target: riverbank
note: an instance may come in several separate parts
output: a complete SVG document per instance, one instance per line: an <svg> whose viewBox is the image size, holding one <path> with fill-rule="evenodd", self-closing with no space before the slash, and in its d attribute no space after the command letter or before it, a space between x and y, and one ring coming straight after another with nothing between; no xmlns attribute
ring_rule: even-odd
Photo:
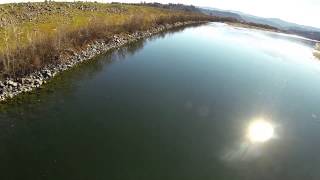
<svg viewBox="0 0 320 180"><path fill-rule="evenodd" d="M146 31L153 27L180 22L192 21L215 20L215 18L198 13L171 10L142 6L108 3L65 2L42 2L38 3L16 3L0 5L0 80L9 77L19 77L30 73L47 65L52 64L59 63L60 56L69 56L74 51L86 48L88 44L98 40L112 40L115 34L128 33L133 33L139 31Z"/></svg>
<svg viewBox="0 0 320 180"><path fill-rule="evenodd" d="M139 5L140 6L124 4L108 3L64 2L49 2L45 3L24 3L0 5L0 101L4 101L25 92L29 92L40 87L53 77L62 72L71 68L80 63L91 59L114 48L118 48L126 44L172 28L193 24L213 21L220 22L234 22L235 20L210 16L199 13L150 7ZM265 26L257 24L251 24L252 27L258 27ZM273 27L264 27L271 29Z"/></svg>
<svg viewBox="0 0 320 180"><path fill-rule="evenodd" d="M135 41L172 28L207 21L213 21L219 19L198 13L170 10L158 8L112 3L60 2L41 2L37 3L13 3L0 5L0 102L24 92L29 92L39 87L55 75L72 67L81 62L86 61L113 48L117 48L130 42Z"/></svg>
<svg viewBox="0 0 320 180"><path fill-rule="evenodd" d="M245 28L261 30L265 31L278 32L282 32L282 31L274 27L266 25L258 24L254 23L238 22L227 22L228 25L236 27Z"/></svg>
<svg viewBox="0 0 320 180"><path fill-rule="evenodd" d="M65 63L50 64L27 75L22 77L11 78L7 78L3 81L0 81L0 101L5 101L14 97L20 94L29 92L41 87L42 85L47 83L51 79L57 75L62 72L70 69L81 63L92 59L97 56L107 52L112 49L119 48L124 45L141 39L146 38L164 31L175 28L180 27L197 24L205 23L205 21L201 22L197 21L190 21L186 22L179 22L172 24L161 25L153 27L148 30L144 31L139 31L132 33L127 33L115 34L111 40L98 40L88 44L86 48L82 50L78 51L73 51L72 55L66 56L61 56L58 62L63 62Z"/></svg>

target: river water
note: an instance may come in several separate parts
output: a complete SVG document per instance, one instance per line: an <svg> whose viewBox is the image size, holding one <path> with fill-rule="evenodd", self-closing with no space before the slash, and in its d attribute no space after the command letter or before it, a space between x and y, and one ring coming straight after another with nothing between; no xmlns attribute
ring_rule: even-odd
<svg viewBox="0 0 320 180"><path fill-rule="evenodd" d="M130 45L102 56L93 61L82 65L56 78L42 89L30 94L22 96L7 104L0 105L0 180L45 180L99 180L112 179L127 180L131 179L142 180L170 179L175 180L207 180L211 179L242 180L320 180L320 64L312 55L313 42L298 37L268 32L238 28L219 23L212 23L206 25L191 27L160 35ZM250 124L261 119L272 127L272 133L263 142L254 140L249 134ZM259 137L266 129L262 126L254 136Z"/></svg>

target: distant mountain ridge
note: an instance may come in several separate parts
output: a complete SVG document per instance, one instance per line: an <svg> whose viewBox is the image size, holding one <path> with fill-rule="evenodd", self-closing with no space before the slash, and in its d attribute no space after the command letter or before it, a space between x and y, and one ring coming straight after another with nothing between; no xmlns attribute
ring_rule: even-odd
<svg viewBox="0 0 320 180"><path fill-rule="evenodd" d="M216 9L213 9L215 10L201 8L201 12L202 12L209 15L223 17L233 18L240 21L243 20L244 20L242 16L236 13L232 12L224 11Z"/></svg>
<svg viewBox="0 0 320 180"><path fill-rule="evenodd" d="M252 15L244 13L237 11L229 11L235 13L235 14L239 14L244 20L252 21L263 22L269 25L272 25L281 28L286 29L287 27L287 30L291 28L295 28L312 31L319 31L320 33L320 28L318 28L310 26L301 25L296 23L288 22L278 18L265 18Z"/></svg>
<svg viewBox="0 0 320 180"><path fill-rule="evenodd" d="M237 11L224 10L216 9L218 8L203 7L199 7L199 9L201 9L203 13L215 16L223 17L227 17L234 18L240 21L252 22L253 23L263 24L275 27L288 33L296 34L308 38L318 40L320 40L320 28L312 27L289 22L276 18L265 18L252 15Z"/></svg>

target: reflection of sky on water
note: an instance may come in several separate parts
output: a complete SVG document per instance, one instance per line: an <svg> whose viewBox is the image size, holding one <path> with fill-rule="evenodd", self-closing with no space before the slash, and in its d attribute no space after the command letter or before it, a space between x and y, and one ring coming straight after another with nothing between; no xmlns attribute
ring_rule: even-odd
<svg viewBox="0 0 320 180"><path fill-rule="evenodd" d="M257 101L261 100L263 104L257 104L265 115L274 121L275 131L276 135L274 140L261 144L253 144L243 137L225 147L220 154L220 158L228 165L238 170L242 169L246 171L246 166L254 166L258 161L262 167L264 163L268 169L267 164L273 164L274 167L281 169L287 163L279 164L277 167L272 161L291 156L296 153L300 156L291 160L296 163L301 156L302 150L292 150L295 141L300 140L308 135L307 131L314 132L320 122L317 107L316 101L312 98L318 99L318 86L312 86L319 81L320 71L320 63L313 55L313 50L314 42L295 36L242 28L237 28L223 24L216 23L203 27L194 32L194 36L199 36L215 47L221 47L221 51L228 49L228 53L236 55L240 52L251 54L253 59L239 57L239 66L243 65L246 69L256 73L259 77L259 73L272 72L271 74L264 74L268 77L266 82L253 82L257 86L261 83L266 85L260 88L254 87L257 93L247 98ZM239 127L243 129L243 136L245 136L247 127L240 127L244 124L239 122ZM253 115L239 121L246 122L251 120L255 115ZM280 104L287 102L286 109L282 108ZM291 151L289 156L285 151L286 149ZM304 141L305 145L309 145L310 142ZM234 74L234 70L227 73ZM294 99L300 99L300 102L295 101ZM310 128L310 124L315 125ZM256 68L253 64L257 64Z"/></svg>
<svg viewBox="0 0 320 180"><path fill-rule="evenodd" d="M215 38L220 41L221 40L225 41L225 42L238 45L244 51L250 51L253 49L263 53L267 56L271 56L272 61L274 61L269 63L286 63L292 65L299 66L303 66L309 68L316 73L320 73L320 62L315 58L313 54L315 42L299 36L280 33L271 32L259 30L234 27L225 24L217 23L213 23L209 26L203 27L196 32L197 33L204 38ZM276 62L273 60L279 60Z"/></svg>

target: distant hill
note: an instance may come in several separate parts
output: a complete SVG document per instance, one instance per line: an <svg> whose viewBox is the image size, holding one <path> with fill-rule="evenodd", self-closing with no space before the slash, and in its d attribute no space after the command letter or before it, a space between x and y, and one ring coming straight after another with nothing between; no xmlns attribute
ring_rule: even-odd
<svg viewBox="0 0 320 180"><path fill-rule="evenodd" d="M244 20L249 21L254 21L270 25L275 26L282 29L287 30L294 28L298 30L316 31L319 31L320 33L320 28L316 28L314 27L301 25L294 23L288 22L278 18L264 18L247 14L240 12L234 11L230 11L240 15Z"/></svg>
<svg viewBox="0 0 320 180"><path fill-rule="evenodd" d="M211 9L201 9L202 12L208 15L220 17L225 17L237 19L238 21L242 21L244 20L239 14L231 12L224 11L213 9L215 10Z"/></svg>
<svg viewBox="0 0 320 180"><path fill-rule="evenodd" d="M217 16L224 17L222 16L236 18L237 20L260 24L263 24L275 27L279 29L288 33L296 34L307 38L318 40L320 40L320 28L316 28L314 27L301 25L294 23L289 22L276 18L265 18L252 15L244 13L238 11L234 11L222 10L214 8L202 7L204 8L198 8L201 9L203 13L212 15Z"/></svg>

